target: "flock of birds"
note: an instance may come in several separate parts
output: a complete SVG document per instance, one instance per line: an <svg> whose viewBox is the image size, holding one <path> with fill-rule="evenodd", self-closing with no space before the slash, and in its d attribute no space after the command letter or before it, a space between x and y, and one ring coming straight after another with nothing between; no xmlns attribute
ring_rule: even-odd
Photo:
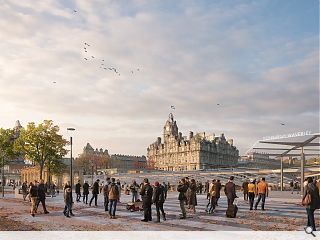
<svg viewBox="0 0 320 240"><path fill-rule="evenodd" d="M117 68L110 66L111 67L107 67L105 64L105 60L103 59L101 59L100 66L98 67L104 70L108 70L113 72L119 76L121 75ZM90 46L91 45L86 42L84 42L84 44L83 48L85 53L89 53L88 52ZM135 70L130 70L131 74L134 74L134 72L139 72L140 70L140 68L136 68ZM90 59L90 57L87 56L83 58L85 61L89 61ZM97 58L93 55L91 55L91 59L91 60ZM174 110L175 110L175 106L171 105L171 109ZM284 125L286 124L281 122L280 125L282 126L286 126ZM73 13L77 13L78 11L74 9L73 12ZM222 104L218 103L216 105L221 107L221 105ZM55 84L58 82L54 81L52 82Z"/></svg>

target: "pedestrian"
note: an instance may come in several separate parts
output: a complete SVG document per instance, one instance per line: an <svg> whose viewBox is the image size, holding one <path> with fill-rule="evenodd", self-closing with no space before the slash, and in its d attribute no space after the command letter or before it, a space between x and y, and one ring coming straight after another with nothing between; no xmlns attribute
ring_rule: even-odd
<svg viewBox="0 0 320 240"><path fill-rule="evenodd" d="M250 183L248 185L248 193L250 208L250 210L253 210L254 199L257 193L256 192L256 187L254 183L254 180L252 179L250 179Z"/></svg>
<svg viewBox="0 0 320 240"><path fill-rule="evenodd" d="M108 197L110 205L109 206L109 215L111 219L115 219L115 215L117 203L120 199L120 190L118 184L115 183L115 178L111 178L111 183L109 187L109 190Z"/></svg>
<svg viewBox="0 0 320 240"><path fill-rule="evenodd" d="M192 213L195 213L196 211L195 206L197 206L197 195L196 197L197 185L195 179L191 179L191 181L189 187L189 201L188 203L190 207L190 211L191 209Z"/></svg>
<svg viewBox="0 0 320 240"><path fill-rule="evenodd" d="M248 201L248 180L247 180L243 182L242 186L243 196L245 201Z"/></svg>
<svg viewBox="0 0 320 240"><path fill-rule="evenodd" d="M217 185L217 183L215 179L212 181L211 188L209 191L210 197L210 207L208 211L209 214L215 213L214 212L216 205Z"/></svg>
<svg viewBox="0 0 320 240"><path fill-rule="evenodd" d="M203 190L203 186L202 182L199 182L199 190L200 196L202 194Z"/></svg>
<svg viewBox="0 0 320 240"><path fill-rule="evenodd" d="M163 206L165 201L165 197L164 188L163 186L158 183L160 182L155 182L155 187L153 192L152 203L154 203L156 207L157 217L157 218L156 222L160 222L160 210L162 214L162 216L164 221L166 221L166 215L164 211Z"/></svg>
<svg viewBox="0 0 320 240"><path fill-rule="evenodd" d="M109 190L111 182L110 177L107 177L106 180L106 182L103 189L104 199L104 203L105 211L108 211L109 207L108 209L109 199Z"/></svg>
<svg viewBox="0 0 320 240"><path fill-rule="evenodd" d="M72 196L72 190L71 186L67 186L64 191L64 195L65 207L66 211L65 212L65 216L69 218L70 218L70 216L72 209L72 201L73 203Z"/></svg>
<svg viewBox="0 0 320 240"><path fill-rule="evenodd" d="M81 199L81 187L80 180L78 180L78 182L75 186L76 200L76 202L81 202L80 197Z"/></svg>
<svg viewBox="0 0 320 240"><path fill-rule="evenodd" d="M186 211L185 207L186 201L187 200L186 193L189 187L188 186L186 183L186 182L185 178L182 178L179 183L177 189L177 190L179 193L178 199L179 201L182 214L183 215L179 218L182 219L186 219Z"/></svg>
<svg viewBox="0 0 320 240"><path fill-rule="evenodd" d="M152 221L152 216L151 207L152 203L153 189L150 185L149 180L146 178L145 177L143 188L142 186L140 194L142 196L144 215L144 219L140 220L145 222Z"/></svg>
<svg viewBox="0 0 320 240"><path fill-rule="evenodd" d="M135 182L137 181L133 180L131 185L129 186L132 197L132 203L136 202L138 199L138 193L139 185Z"/></svg>
<svg viewBox="0 0 320 240"><path fill-rule="evenodd" d="M290 183L291 193L292 195L294 191L294 182L293 179Z"/></svg>
<svg viewBox="0 0 320 240"><path fill-rule="evenodd" d="M85 181L85 183L83 185L83 203L87 204L88 200L89 190L89 185L87 181Z"/></svg>
<svg viewBox="0 0 320 240"><path fill-rule="evenodd" d="M167 198L168 186L164 181L162 185L163 186L165 201Z"/></svg>
<svg viewBox="0 0 320 240"><path fill-rule="evenodd" d="M228 206L233 206L233 201L234 203L235 198L237 198L236 193L235 184L233 183L234 177L235 176L231 176L229 179L228 183L225 186L224 190L226 197L227 195L227 200Z"/></svg>
<svg viewBox="0 0 320 240"><path fill-rule="evenodd" d="M312 177L308 177L307 180L307 184L305 188L303 199L303 205L306 206L307 218L308 218L307 225L308 226L312 227L313 231L317 231L316 230L314 215L315 210L320 208L320 203L319 190L315 183L313 181Z"/></svg>
<svg viewBox="0 0 320 240"><path fill-rule="evenodd" d="M268 198L268 184L266 182L264 176L259 183L257 185L257 191L258 197L257 201L255 205L255 210L257 210L257 207L260 201L261 199L262 201L261 208L264 212L265 208L264 209L265 204L265 200L267 196Z"/></svg>
<svg viewBox="0 0 320 240"><path fill-rule="evenodd" d="M217 179L216 182L216 199L215 197L216 201L216 206L218 206L218 201L221 195L221 191L222 187L221 183L219 179Z"/></svg>
<svg viewBox="0 0 320 240"><path fill-rule="evenodd" d="M93 185L92 190L92 197L89 203L89 205L90 207L94 198L95 200L95 206L97 206L97 203L99 191L100 186L99 188L99 181L101 180L97 179Z"/></svg>
<svg viewBox="0 0 320 240"><path fill-rule="evenodd" d="M67 183L65 183L63 190L63 197L65 200L65 195L66 191L64 191L68 188L70 188L71 190L71 205L67 206L65 203L65 207L63 213L66 217L67 211L69 211L69 215L74 216L73 211L72 213L73 201L72 192L72 188L69 180Z"/></svg>
<svg viewBox="0 0 320 240"><path fill-rule="evenodd" d="M119 179L118 178L116 183L118 187L119 191L119 201L117 202L122 203L120 201L121 195L121 191L122 187L121 189L121 183Z"/></svg>
<svg viewBox="0 0 320 240"><path fill-rule="evenodd" d="M22 188L23 200L26 201L26 197L28 193L28 189L27 182L26 180L22 185Z"/></svg>
<svg viewBox="0 0 320 240"><path fill-rule="evenodd" d="M33 217L34 217L37 210L36 209L36 204L38 197L38 192L36 184L36 180L35 179L35 183L30 182L29 193L29 194L31 201L31 207L30 212Z"/></svg>
<svg viewBox="0 0 320 240"><path fill-rule="evenodd" d="M41 202L43 209L44 213L47 214L49 213L46 208L45 200L46 198L46 187L44 183L44 181L45 180L41 179L37 189L38 191L38 197L36 207L37 210L40 203Z"/></svg>
<svg viewBox="0 0 320 240"><path fill-rule="evenodd" d="M210 183L208 179L205 183L205 189L204 193L207 193L207 199L209 199L210 198L208 192L209 194L209 187Z"/></svg>

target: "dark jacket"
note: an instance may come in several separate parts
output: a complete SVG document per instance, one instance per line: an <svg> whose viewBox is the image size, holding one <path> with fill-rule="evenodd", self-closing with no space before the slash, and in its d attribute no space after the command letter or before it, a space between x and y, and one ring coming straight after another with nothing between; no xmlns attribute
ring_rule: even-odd
<svg viewBox="0 0 320 240"><path fill-rule="evenodd" d="M89 194L89 184L88 183L84 183L83 186L83 194L85 195Z"/></svg>
<svg viewBox="0 0 320 240"><path fill-rule="evenodd" d="M41 199L45 199L46 191L46 189L45 184L39 184L38 187L37 191L38 189L38 198Z"/></svg>
<svg viewBox="0 0 320 240"><path fill-rule="evenodd" d="M194 206L198 205L197 204L197 199L196 194L197 188L196 183L190 183L189 188L189 195L188 204Z"/></svg>
<svg viewBox="0 0 320 240"><path fill-rule="evenodd" d="M154 188L153 192L152 203L164 203L165 199L164 191L165 193L165 191L163 186L158 186Z"/></svg>
<svg viewBox="0 0 320 240"><path fill-rule="evenodd" d="M75 192L79 194L80 194L81 184L79 183L78 182L75 186Z"/></svg>
<svg viewBox="0 0 320 240"><path fill-rule="evenodd" d="M179 184L177 188L177 190L179 193L178 200L186 200L186 193L188 189L188 185L184 184Z"/></svg>
<svg viewBox="0 0 320 240"><path fill-rule="evenodd" d="M93 185L92 194L99 194L99 184L96 180L95 183Z"/></svg>
<svg viewBox="0 0 320 240"><path fill-rule="evenodd" d="M311 204L307 206L307 208L314 209L319 209L320 207L320 202L319 191L315 183L311 182L313 183L310 183L306 186L304 194L304 198L309 192L311 195Z"/></svg>
<svg viewBox="0 0 320 240"><path fill-rule="evenodd" d="M242 188L244 193L248 193L248 182L244 182L242 185Z"/></svg>
<svg viewBox="0 0 320 240"><path fill-rule="evenodd" d="M139 186L136 182L135 184L131 184L130 187L130 191L133 193L137 193Z"/></svg>
<svg viewBox="0 0 320 240"><path fill-rule="evenodd" d="M220 198L220 193L222 186L220 182L216 182L216 198Z"/></svg>
<svg viewBox="0 0 320 240"><path fill-rule="evenodd" d="M151 184L145 184L147 185L143 185L143 188L142 186L140 194L142 197L142 199L144 203L151 203L152 201L153 192L153 188L149 185Z"/></svg>
<svg viewBox="0 0 320 240"><path fill-rule="evenodd" d="M232 182L228 182L225 186L224 192L228 199L234 199L238 196L236 196L235 184Z"/></svg>

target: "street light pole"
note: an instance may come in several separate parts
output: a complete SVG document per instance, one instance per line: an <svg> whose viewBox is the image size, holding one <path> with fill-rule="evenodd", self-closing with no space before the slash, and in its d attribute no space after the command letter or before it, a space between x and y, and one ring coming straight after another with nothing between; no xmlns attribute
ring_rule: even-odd
<svg viewBox="0 0 320 240"><path fill-rule="evenodd" d="M70 181L71 189L73 189L73 173L72 158L72 136L70 136ZM67 128L68 131L73 131L76 129L74 128Z"/></svg>
<svg viewBox="0 0 320 240"><path fill-rule="evenodd" d="M4 181L4 159L5 155L3 151L2 152L2 182L1 180L2 184L2 198L4 198L4 189L5 185L3 184L5 184Z"/></svg>

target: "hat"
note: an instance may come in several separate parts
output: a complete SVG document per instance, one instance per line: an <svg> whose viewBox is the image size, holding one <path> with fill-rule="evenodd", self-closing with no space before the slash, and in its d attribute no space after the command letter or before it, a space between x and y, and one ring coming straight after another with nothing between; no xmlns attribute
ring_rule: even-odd
<svg viewBox="0 0 320 240"><path fill-rule="evenodd" d="M252 184L254 181L254 179L251 178L250 181Z"/></svg>
<svg viewBox="0 0 320 240"><path fill-rule="evenodd" d="M155 186L159 186L159 182L157 180L155 183Z"/></svg>
<svg viewBox="0 0 320 240"><path fill-rule="evenodd" d="M99 179L95 180L99 182L100 180Z"/></svg>

